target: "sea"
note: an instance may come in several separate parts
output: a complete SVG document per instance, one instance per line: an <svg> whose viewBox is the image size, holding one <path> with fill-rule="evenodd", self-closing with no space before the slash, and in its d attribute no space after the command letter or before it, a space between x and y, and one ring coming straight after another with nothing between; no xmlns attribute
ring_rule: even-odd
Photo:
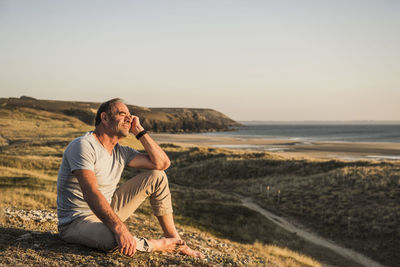
<svg viewBox="0 0 400 267"><path fill-rule="evenodd" d="M339 142L387 142L400 143L400 123L392 124L372 123L368 124L356 123L358 124L344 123L333 124L331 123L315 123L311 124L303 123L265 123L241 122L243 126L224 132L205 133L208 135L214 135L235 137L248 138L284 139L294 140L304 142L320 141Z"/></svg>

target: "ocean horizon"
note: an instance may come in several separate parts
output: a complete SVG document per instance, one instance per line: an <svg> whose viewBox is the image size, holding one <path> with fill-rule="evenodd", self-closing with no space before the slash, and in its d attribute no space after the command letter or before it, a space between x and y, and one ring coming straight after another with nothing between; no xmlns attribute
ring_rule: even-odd
<svg viewBox="0 0 400 267"><path fill-rule="evenodd" d="M242 121L242 126L236 127L230 131L220 132L204 133L207 135L228 136L232 137L247 138L283 139L288 139L303 142L323 141L332 142L387 142L400 143L400 122L396 123L395 121L387 122L372 121L364 122L315 122L256 122Z"/></svg>

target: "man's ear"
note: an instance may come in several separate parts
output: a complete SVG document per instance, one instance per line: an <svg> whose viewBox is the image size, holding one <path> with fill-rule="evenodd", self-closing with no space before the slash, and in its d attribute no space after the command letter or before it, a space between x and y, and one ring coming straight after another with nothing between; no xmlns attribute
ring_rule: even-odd
<svg viewBox="0 0 400 267"><path fill-rule="evenodd" d="M108 120L108 116L107 116L106 112L102 112L100 115L101 121L107 121Z"/></svg>

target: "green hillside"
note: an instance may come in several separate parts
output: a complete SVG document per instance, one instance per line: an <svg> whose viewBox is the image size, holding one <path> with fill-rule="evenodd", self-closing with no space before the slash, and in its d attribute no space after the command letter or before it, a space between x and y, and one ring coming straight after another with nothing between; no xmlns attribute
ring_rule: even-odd
<svg viewBox="0 0 400 267"><path fill-rule="evenodd" d="M174 108L149 108L132 105L127 105L131 112L140 118L142 123L145 128L154 132L195 132L218 131L227 130L232 127L241 125L219 112L211 109ZM8 109L29 108L37 110L41 110L74 117L89 125L93 125L96 112L101 103L65 101L47 100L40 100L29 97L23 96L19 98L0 98L0 109Z"/></svg>

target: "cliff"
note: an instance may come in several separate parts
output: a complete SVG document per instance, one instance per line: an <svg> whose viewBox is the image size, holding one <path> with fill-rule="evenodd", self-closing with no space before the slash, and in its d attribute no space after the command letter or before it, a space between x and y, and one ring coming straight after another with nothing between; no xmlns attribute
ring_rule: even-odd
<svg viewBox="0 0 400 267"><path fill-rule="evenodd" d="M220 112L211 109L189 108L150 108L133 105L127 105L132 114L139 116L144 127L154 132L170 132L174 133L183 132L198 132L221 131L228 130L232 127L241 125ZM95 115L100 103L90 102L61 101L55 100L39 100L31 97L23 96L19 98L0 98L0 109L6 108L11 109L20 108L24 107L29 108L62 114L77 118L86 124L93 125Z"/></svg>

